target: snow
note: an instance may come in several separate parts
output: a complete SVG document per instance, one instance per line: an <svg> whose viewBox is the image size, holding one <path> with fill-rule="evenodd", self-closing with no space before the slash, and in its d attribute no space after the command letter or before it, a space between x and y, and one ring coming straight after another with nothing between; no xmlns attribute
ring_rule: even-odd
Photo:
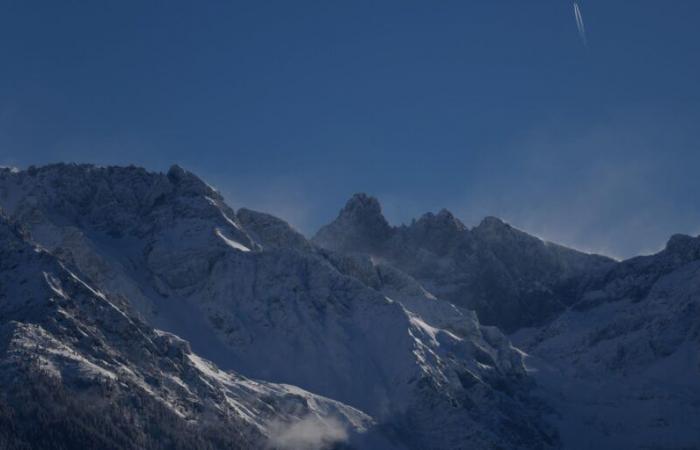
<svg viewBox="0 0 700 450"><path fill-rule="evenodd" d="M100 402L106 388L112 401L118 395L153 399L167 407L179 417L191 423L211 423L212 413L231 421L231 429L239 430L244 422L248 430L255 429L260 440L256 445L262 449L283 431L276 424L290 430L304 429L308 421L326 424L338 423L347 438L368 434L374 423L370 417L356 409L292 386L253 381L218 369L215 365L190 351L188 343L169 333L149 328L136 322L129 311L120 309L107 299L114 294L104 293L87 283L80 272L70 271L49 253L30 251L33 247L11 231L7 232L0 220L0 240L4 245L0 247L3 263L10 262L0 270L0 298L17 296L14 292L23 292L22 302L15 304L0 303L0 337L3 341L3 351L0 355L1 377L9 376L24 362L28 370L35 370L60 382L70 395ZM46 306L42 303L53 294L63 298L59 305ZM97 382L101 388L94 389Z"/></svg>
<svg viewBox="0 0 700 450"><path fill-rule="evenodd" d="M249 248L238 242L225 236L222 231L218 228L216 228L215 231L218 237L222 239L227 245L236 250L246 252L250 252L251 250Z"/></svg>
<svg viewBox="0 0 700 450"><path fill-rule="evenodd" d="M60 297L64 299L68 298L60 285L60 282L48 272L43 272L44 277L47 283L53 292Z"/></svg>
<svg viewBox="0 0 700 450"><path fill-rule="evenodd" d="M335 225L319 235L316 247L280 219L247 210L233 215L221 197L187 171L175 169L169 176L128 169L89 169L63 166L0 176L0 206L26 226L45 252L33 252L30 262L10 258L0 283L5 299L34 299L46 308L25 308L20 300L0 308L16 320L40 321L56 341L41 357L43 366L68 384L104 370L143 395L156 398L195 422L210 414L234 417L259 430L266 439L298 437L300 430L349 439L379 424L435 449L455 449L465 442L476 448L546 448L558 445L548 425L557 428L565 448L693 448L699 441L698 309L700 304L700 243L688 237L678 238L661 254L620 263L545 243L492 218L469 230L447 212L428 214L409 227L390 227L383 218L377 201L362 195L351 200ZM488 322L520 329L509 338L494 326L484 326L471 306L490 316ZM34 336L19 354L30 356L40 339ZM150 330L155 325L189 340L191 345L171 335ZM575 281L569 291L556 291L558 283ZM57 254L66 265L44 263ZM412 425L403 429L397 417ZM361 444L360 449L386 447ZM198 404L206 413L187 407ZM63 298L46 306L46 299Z"/></svg>
<svg viewBox="0 0 700 450"><path fill-rule="evenodd" d="M527 354L525 361L530 374L537 381L539 395L555 410L550 419L559 429L565 447L576 450L590 448L695 448L700 441L700 355L698 351L698 317L696 312L700 306L700 261L690 260L685 262L663 252L657 255L623 262L619 274L614 271L597 291L585 297L591 306L578 310L569 310L545 327L520 331L512 336L515 343L525 347ZM652 282L643 298L629 298L628 291L639 292L639 288Z"/></svg>
<svg viewBox="0 0 700 450"><path fill-rule="evenodd" d="M242 231L242 228L224 212L219 202L211 197L206 196L204 197L209 203L209 204L217 208L217 209L228 224L229 224L235 228Z"/></svg>
<svg viewBox="0 0 700 450"><path fill-rule="evenodd" d="M230 381L226 373L221 371L217 368L210 362L205 360L194 354L189 354L187 356L197 369L209 378L216 380L221 383L226 383Z"/></svg>

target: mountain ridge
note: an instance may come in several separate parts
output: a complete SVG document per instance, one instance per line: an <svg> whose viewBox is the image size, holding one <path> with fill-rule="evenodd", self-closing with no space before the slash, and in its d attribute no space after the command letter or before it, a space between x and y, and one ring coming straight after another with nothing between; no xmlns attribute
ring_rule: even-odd
<svg viewBox="0 0 700 450"><path fill-rule="evenodd" d="M52 255L28 241L30 235L5 217L0 217L0 306L0 377L3 381L0 393L0 436L6 448L66 448L89 445L105 448L268 448L267 441L274 437L273 421L292 425L301 420L322 420L327 416L344 420L346 429L362 432L372 425L371 419L359 411L300 390L246 379L236 374L224 372L192 353L189 344L176 336L152 328L124 311L106 295L92 287ZM28 422L9 422L13 415L36 417ZM29 425L36 426L42 433L31 432ZM112 422L95 419L104 416Z"/></svg>
<svg viewBox="0 0 700 450"><path fill-rule="evenodd" d="M456 304L476 311L483 322L490 325L498 325L508 332L550 319L565 309L568 303L560 300L568 295L575 295L577 287L569 285L578 275L595 270L603 270L616 264L613 260L602 256L583 253L557 244L546 242L519 230L495 217L487 217L471 230L444 208L437 214L427 213L410 224L391 227L381 213L381 207L378 200L365 194L356 194L348 202L334 221L320 229L312 239L315 244L333 251L369 253L376 257L385 259L415 277L425 285L436 286L436 294ZM368 222L380 231L367 226Z"/></svg>
<svg viewBox="0 0 700 450"><path fill-rule="evenodd" d="M29 417L35 410L28 391L15 384L19 371L32 389L57 408L74 408L76 420L50 430L68 443L77 436L64 433L89 420L69 398L104 399L112 383L91 381L117 377L114 408L102 412L121 428L92 422L81 436L106 448L159 448L151 436L131 430L118 417L134 414L141 420L160 417L161 430L181 446L280 447L309 431L314 442L296 442L291 448L423 449L498 448L627 448L651 445L661 448L692 448L700 434L692 419L700 417L697 348L700 343L700 238L674 234L660 253L617 262L542 241L492 216L470 229L447 210L425 214L410 224L392 227L382 215L379 200L363 194L351 198L336 220L310 241L284 221L266 213L229 207L221 195L195 175L177 166L162 174L138 168L59 164L20 171L0 170L0 233L0 360L0 376L9 380L0 391L0 438L8 435L26 447L29 430L13 430L13 417ZM179 436L182 412L193 420L195 443ZM228 423L241 433L227 434L225 445L213 437ZM20 264L19 248L32 264ZM218 420L203 421L213 410ZM10 386L24 395L12 397Z"/></svg>
<svg viewBox="0 0 700 450"><path fill-rule="evenodd" d="M556 434L540 420L520 356L499 330L481 327L475 315L461 314L449 323L450 330L441 329L444 313L426 310L427 320L406 306L433 299L403 293L412 280L397 277L392 299L340 266L278 219L248 210L233 211L206 183L192 179L185 170L174 168L167 174L155 174L132 168L59 165L0 175L0 205L14 217L28 225L34 238L46 249L86 272L89 278L150 323L191 340L192 348L225 368L232 368L254 378L295 385L359 408L399 439L394 445L410 448L454 448L455 442L469 442L477 448L499 445L515 448L553 448L556 444Z"/></svg>

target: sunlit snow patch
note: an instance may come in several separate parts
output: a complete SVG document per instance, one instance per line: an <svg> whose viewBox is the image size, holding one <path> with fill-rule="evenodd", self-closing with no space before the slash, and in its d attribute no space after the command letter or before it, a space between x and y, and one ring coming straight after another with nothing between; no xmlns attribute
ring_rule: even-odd
<svg viewBox="0 0 700 450"><path fill-rule="evenodd" d="M212 206L216 207L226 221L231 225L240 230L242 230L240 226L236 222L226 215L226 214L222 209L220 204L214 199L208 196L205 196L205 198Z"/></svg>
<svg viewBox="0 0 700 450"><path fill-rule="evenodd" d="M217 229L216 227L215 231L218 236L228 245L233 248L240 251L246 252L250 252L250 249L242 244L225 236L218 227Z"/></svg>

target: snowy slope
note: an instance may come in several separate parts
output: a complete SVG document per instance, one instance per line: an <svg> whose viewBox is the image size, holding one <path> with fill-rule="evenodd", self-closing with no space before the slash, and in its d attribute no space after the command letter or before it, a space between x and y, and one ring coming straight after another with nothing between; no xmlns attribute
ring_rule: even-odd
<svg viewBox="0 0 700 450"><path fill-rule="evenodd" d="M297 440L295 448L320 448L332 442L369 439L366 435L373 422L367 415L335 401L316 396L295 387L255 381L230 372L224 372L192 352L188 343L171 334L154 329L130 315L105 294L86 284L79 273L70 270L52 255L32 245L27 235L16 225L0 217L0 381L0 442L12 448L28 445L32 448L155 448L258 448L285 447L280 439L300 427L313 430L306 441ZM20 421L11 418L34 415L37 407L44 408L39 419Z"/></svg>
<svg viewBox="0 0 700 450"><path fill-rule="evenodd" d="M678 235L672 237L664 251L652 256L635 258L620 263L546 243L513 228L495 218L487 218L471 231L445 209L436 215L427 214L409 226L391 227L383 217L377 200L360 193L350 200L335 221L320 230L313 241L344 256L332 256L339 268L365 278L365 282L392 296L398 288L403 303L437 326L457 332L450 321L469 313L454 304L472 306L480 316L511 331L518 330L511 336L515 344L528 353L525 360L529 376L537 383L536 393L551 409L547 419L558 429L565 449L612 449L625 448L684 449L700 447L700 238ZM422 297L452 301L423 302Z"/></svg>
<svg viewBox="0 0 700 450"><path fill-rule="evenodd" d="M618 262L541 241L492 217L470 230L448 211L425 215L409 226L391 227L382 216L378 200L362 194L352 198L334 222L320 230L312 243L275 216L244 209L234 211L213 188L176 165L163 175L138 168L60 164L21 171L0 169L0 206L12 219L0 219L0 435L28 439L28 430L15 430L16 417L36 417L35 397L53 406L45 417L73 417L58 430L84 430L59 436L67 442L80 436L102 448L157 447L153 435L169 435L174 448L324 448L336 441L361 449L621 448L700 449L700 238L675 235L660 254ZM509 337L480 319L513 332ZM157 418L157 430L143 426Z"/></svg>
<svg viewBox="0 0 700 450"><path fill-rule="evenodd" d="M116 303L153 325L188 339L194 350L221 367L273 382L293 384L359 409L373 417L398 445L414 448L548 448L557 446L556 435L540 420L540 404L529 393L531 386L519 353L497 329L481 326L473 313L436 301L409 276L397 271L389 283L391 268L369 264L368 269L386 280L379 285L347 268L342 256L320 251L278 218L245 210L235 214L217 193L193 175L175 166L166 174L149 173L137 168L99 168L91 166L56 165L0 175L0 205L29 229L34 239L66 263L75 266L100 289L110 293Z"/></svg>
<svg viewBox="0 0 700 450"><path fill-rule="evenodd" d="M700 448L700 238L677 235L670 240L665 250L656 255L634 258L622 263L609 272L592 281L578 303L546 327L519 331L513 338L530 354L526 362L559 416L555 418L567 448L648 448L677 449Z"/></svg>

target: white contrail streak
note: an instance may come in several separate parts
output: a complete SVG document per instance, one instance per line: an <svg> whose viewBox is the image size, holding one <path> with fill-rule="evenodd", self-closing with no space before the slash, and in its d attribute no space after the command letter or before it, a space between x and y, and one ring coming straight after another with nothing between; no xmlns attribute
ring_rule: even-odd
<svg viewBox="0 0 700 450"><path fill-rule="evenodd" d="M583 19L580 8L578 2L574 1L574 11L578 32L584 44L587 45L586 31Z"/></svg>

